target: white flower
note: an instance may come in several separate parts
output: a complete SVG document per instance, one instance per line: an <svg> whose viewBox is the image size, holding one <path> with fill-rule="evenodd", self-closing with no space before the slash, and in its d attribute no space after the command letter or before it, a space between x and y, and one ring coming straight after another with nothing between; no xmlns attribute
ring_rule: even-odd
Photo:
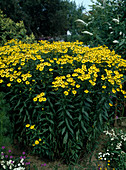
<svg viewBox="0 0 126 170"><path fill-rule="evenodd" d="M84 25L88 26L88 24L82 20L80 19L78 19L74 22L79 22L83 24Z"/></svg>
<svg viewBox="0 0 126 170"><path fill-rule="evenodd" d="M89 34L89 35L93 35L94 34L87 31L83 31L82 33Z"/></svg>
<svg viewBox="0 0 126 170"><path fill-rule="evenodd" d="M5 161L1 161L1 165L4 165Z"/></svg>
<svg viewBox="0 0 126 170"><path fill-rule="evenodd" d="M109 27L109 29L112 29L112 27Z"/></svg>
<svg viewBox="0 0 126 170"><path fill-rule="evenodd" d="M21 163L23 163L24 159L22 158L20 162Z"/></svg>
<svg viewBox="0 0 126 170"><path fill-rule="evenodd" d="M114 19L116 18L112 19L114 22L119 23L119 19Z"/></svg>
<svg viewBox="0 0 126 170"><path fill-rule="evenodd" d="M122 35L122 32L120 32L119 35Z"/></svg>
<svg viewBox="0 0 126 170"><path fill-rule="evenodd" d="M21 166L20 162L18 165L19 166Z"/></svg>
<svg viewBox="0 0 126 170"><path fill-rule="evenodd" d="M67 34L67 36L71 35L71 33L68 29Z"/></svg>
<svg viewBox="0 0 126 170"><path fill-rule="evenodd" d="M110 34L113 34L113 32L110 32Z"/></svg>
<svg viewBox="0 0 126 170"><path fill-rule="evenodd" d="M114 138L111 138L111 140L114 140Z"/></svg>
<svg viewBox="0 0 126 170"><path fill-rule="evenodd" d="M119 43L119 41L115 40L114 39L113 43Z"/></svg>
<svg viewBox="0 0 126 170"><path fill-rule="evenodd" d="M7 166L3 165L3 169L6 169L6 167Z"/></svg>

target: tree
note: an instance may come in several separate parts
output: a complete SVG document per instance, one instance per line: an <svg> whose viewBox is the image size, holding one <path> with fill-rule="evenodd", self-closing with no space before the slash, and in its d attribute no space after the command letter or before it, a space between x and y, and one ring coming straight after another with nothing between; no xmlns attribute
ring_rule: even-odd
<svg viewBox="0 0 126 170"><path fill-rule="evenodd" d="M9 17L16 22L23 21L29 35L32 31L35 35L37 39L40 35L49 36L57 36L66 34L67 30L74 30L74 21L79 17L81 17L82 13L83 7L77 8L75 2L71 2L68 0L63 1L63 0L14 0L1 0L0 3L1 8L4 12Z"/></svg>
<svg viewBox="0 0 126 170"><path fill-rule="evenodd" d="M124 58L126 53L125 51L126 41L126 30L125 32L126 24L126 1L124 0L98 0L95 2L93 2L93 4L91 7L90 15L88 18L87 25L84 24L84 30L82 31L86 37L86 34L89 38L87 43L89 43L91 47L92 46L105 45L109 47L111 49L113 49L117 52L115 53L121 54Z"/></svg>

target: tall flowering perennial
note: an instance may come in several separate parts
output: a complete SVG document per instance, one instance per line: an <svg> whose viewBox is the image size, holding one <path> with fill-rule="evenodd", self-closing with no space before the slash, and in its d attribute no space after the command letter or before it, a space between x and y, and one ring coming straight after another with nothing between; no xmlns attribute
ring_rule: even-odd
<svg viewBox="0 0 126 170"><path fill-rule="evenodd" d="M15 126L17 130L16 135L22 134L24 127L24 123L26 126L27 135L26 137L30 146L34 146L35 151L42 156L47 156L51 159L62 155L66 161L74 160L79 157L79 153L82 148L85 147L83 141L88 141L89 138L92 143L96 135L103 127L105 121L107 121L110 113L110 109L114 111L115 98L120 94L124 95L124 101L126 97L126 93L124 86L126 67L126 60L122 59L120 55L115 54L115 52L110 50L105 46L101 46L93 48L85 47L82 42L56 42L50 43L46 41L40 41L39 43L29 44L25 44L21 42L17 42L16 40L12 40L3 45L0 49L0 88L7 93L7 98L11 103L13 110L13 115L9 115L14 120L18 117L18 124L15 120ZM67 149L70 145L72 149ZM73 154L75 150L77 154ZM31 139L29 143L29 138Z"/></svg>

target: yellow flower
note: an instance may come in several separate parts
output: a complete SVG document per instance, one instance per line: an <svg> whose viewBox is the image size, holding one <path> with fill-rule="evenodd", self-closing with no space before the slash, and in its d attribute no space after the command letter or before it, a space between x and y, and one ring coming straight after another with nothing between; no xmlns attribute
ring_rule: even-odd
<svg viewBox="0 0 126 170"><path fill-rule="evenodd" d="M11 85L11 83L8 83L7 86L10 87Z"/></svg>
<svg viewBox="0 0 126 170"><path fill-rule="evenodd" d="M109 104L110 106L114 106L110 103Z"/></svg>
<svg viewBox="0 0 126 170"><path fill-rule="evenodd" d="M43 101L46 101L46 98L44 96Z"/></svg>
<svg viewBox="0 0 126 170"><path fill-rule="evenodd" d="M110 162L110 160L107 161Z"/></svg>
<svg viewBox="0 0 126 170"><path fill-rule="evenodd" d="M68 95L68 92L66 91L63 92L65 93L63 94Z"/></svg>
<svg viewBox="0 0 126 170"><path fill-rule="evenodd" d="M44 99L40 97L39 100L39 102L42 102L43 100Z"/></svg>
<svg viewBox="0 0 126 170"><path fill-rule="evenodd" d="M2 81L4 80L0 79L0 83L4 82Z"/></svg>
<svg viewBox="0 0 126 170"><path fill-rule="evenodd" d="M32 146L35 146L35 144L32 144Z"/></svg>
<svg viewBox="0 0 126 170"><path fill-rule="evenodd" d="M35 124L34 126L33 124L30 128L30 129L34 129Z"/></svg>
<svg viewBox="0 0 126 170"><path fill-rule="evenodd" d="M78 88L81 86L78 84L75 86Z"/></svg>
<svg viewBox="0 0 126 170"><path fill-rule="evenodd" d="M104 85L101 87L104 89L107 87Z"/></svg>
<svg viewBox="0 0 126 170"><path fill-rule="evenodd" d="M27 124L26 127L30 127L30 124Z"/></svg>
<svg viewBox="0 0 126 170"><path fill-rule="evenodd" d="M108 167L110 165L108 162Z"/></svg>
<svg viewBox="0 0 126 170"><path fill-rule="evenodd" d="M32 101L37 101L37 97L36 97L32 99L34 100Z"/></svg>
<svg viewBox="0 0 126 170"><path fill-rule="evenodd" d="M17 81L19 84L21 81L21 79L18 78Z"/></svg>
<svg viewBox="0 0 126 170"><path fill-rule="evenodd" d="M38 139L37 141L36 139L35 144L38 145L39 143Z"/></svg>
<svg viewBox="0 0 126 170"><path fill-rule="evenodd" d="M26 81L27 86L29 84L31 83L28 81Z"/></svg>
<svg viewBox="0 0 126 170"><path fill-rule="evenodd" d="M41 109L44 110L44 108Z"/></svg>
<svg viewBox="0 0 126 170"><path fill-rule="evenodd" d="M50 71L54 70L50 68L49 71Z"/></svg>
<svg viewBox="0 0 126 170"><path fill-rule="evenodd" d="M45 144L45 142L42 143Z"/></svg>
<svg viewBox="0 0 126 170"><path fill-rule="evenodd" d="M116 93L116 91L113 87L112 89L112 92L115 93Z"/></svg>
<svg viewBox="0 0 126 170"><path fill-rule="evenodd" d="M90 92L88 90L84 90L85 94L86 93Z"/></svg>
<svg viewBox="0 0 126 170"><path fill-rule="evenodd" d="M71 92L75 95L77 92L78 91L74 90Z"/></svg>
<svg viewBox="0 0 126 170"><path fill-rule="evenodd" d="M38 140L41 141L41 139Z"/></svg>

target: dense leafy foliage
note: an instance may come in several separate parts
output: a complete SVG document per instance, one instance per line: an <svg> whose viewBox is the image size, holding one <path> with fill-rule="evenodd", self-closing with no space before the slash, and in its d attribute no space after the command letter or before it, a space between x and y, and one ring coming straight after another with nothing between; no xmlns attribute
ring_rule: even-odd
<svg viewBox="0 0 126 170"><path fill-rule="evenodd" d="M16 0L18 1L12 0L2 0L0 3L1 8L4 12L9 17L14 21L16 22L23 21L25 26L27 30L27 33L30 34L33 32L36 38L38 38L44 36L54 36L52 37L66 35L68 29L69 30L70 30L74 28L73 24L74 22L78 17L81 18L83 8L82 6L77 8L75 2L71 2L68 0L41 0Z"/></svg>
<svg viewBox="0 0 126 170"><path fill-rule="evenodd" d="M66 162L77 161L81 153L81 150L91 151L94 146L95 140L103 129L105 125L111 117L114 117L114 108L115 100L121 93L126 99L126 91L124 90L123 83L125 80L126 60L123 59L113 51L112 52L106 47L101 46L93 48L84 47L82 42L77 41L72 43L68 42L56 42L50 43L46 41L40 41L39 43L29 44L25 44L20 41L11 40L2 47L0 47L0 89L6 93L7 102L8 101L11 107L10 118L14 124L14 137L18 138L20 142L23 142L28 145L33 147L33 152L45 157L52 159L59 157L64 159ZM29 130L26 128L30 127Z"/></svg>
<svg viewBox="0 0 126 170"><path fill-rule="evenodd" d="M35 38L33 34L29 35L31 36L26 35L26 31L27 32L22 21L18 22L20 23L16 23L11 19L6 17L6 14L5 16L1 10L0 11L0 44L2 45L9 40L14 39L22 40L24 42L28 42L30 43L35 42Z"/></svg>

